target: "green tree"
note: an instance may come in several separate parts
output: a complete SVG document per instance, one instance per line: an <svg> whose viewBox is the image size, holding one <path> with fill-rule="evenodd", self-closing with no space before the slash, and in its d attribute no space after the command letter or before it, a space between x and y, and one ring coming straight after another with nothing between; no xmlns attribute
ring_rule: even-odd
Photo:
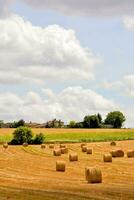
<svg viewBox="0 0 134 200"><path fill-rule="evenodd" d="M77 122L75 126L75 128L83 128L83 122Z"/></svg>
<svg viewBox="0 0 134 200"><path fill-rule="evenodd" d="M32 143L33 134L32 133L31 129L27 127L18 127L13 133L13 141L12 139L11 144L15 144L22 145L24 143L28 143L28 144Z"/></svg>
<svg viewBox="0 0 134 200"><path fill-rule="evenodd" d="M1 129L4 125L4 121L2 120L0 120L0 127Z"/></svg>
<svg viewBox="0 0 134 200"><path fill-rule="evenodd" d="M25 121L22 119L18 121L14 121L11 125L11 128L17 128L21 126L25 126Z"/></svg>
<svg viewBox="0 0 134 200"><path fill-rule="evenodd" d="M70 127L68 128L75 128L76 126L76 122L74 121L70 121L68 126Z"/></svg>
<svg viewBox="0 0 134 200"><path fill-rule="evenodd" d="M100 125L102 122L102 117L100 113L98 113L97 116L99 120Z"/></svg>
<svg viewBox="0 0 134 200"><path fill-rule="evenodd" d="M113 128L121 128L126 119L125 118L125 117L122 112L119 111L116 111L112 112L108 113L108 114L105 120L105 124L109 124L113 126Z"/></svg>
<svg viewBox="0 0 134 200"><path fill-rule="evenodd" d="M84 123L84 128L99 128L100 126L99 120L97 116L98 115L90 115L92 116L89 115L87 116L84 117L83 125Z"/></svg>
<svg viewBox="0 0 134 200"><path fill-rule="evenodd" d="M24 126L25 126L25 121L22 119L17 122L17 127Z"/></svg>

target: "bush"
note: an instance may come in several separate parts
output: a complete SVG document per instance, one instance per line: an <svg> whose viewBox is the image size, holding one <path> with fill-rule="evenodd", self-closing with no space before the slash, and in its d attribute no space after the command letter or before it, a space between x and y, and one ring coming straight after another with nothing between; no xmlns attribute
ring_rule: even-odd
<svg viewBox="0 0 134 200"><path fill-rule="evenodd" d="M13 133L13 141L12 139L11 144L19 145L23 145L21 144L26 143L31 144L32 142L33 135L31 129L27 127L20 127L16 129Z"/></svg>
<svg viewBox="0 0 134 200"><path fill-rule="evenodd" d="M40 144L44 143L45 139L45 137L43 133L39 133L41 134L37 134L34 139L33 142L33 144Z"/></svg>

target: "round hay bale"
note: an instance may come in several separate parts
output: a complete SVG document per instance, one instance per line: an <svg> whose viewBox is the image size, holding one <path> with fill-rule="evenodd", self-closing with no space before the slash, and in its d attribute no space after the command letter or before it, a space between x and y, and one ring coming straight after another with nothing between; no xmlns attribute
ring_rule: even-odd
<svg viewBox="0 0 134 200"><path fill-rule="evenodd" d="M3 146L4 149L7 149L8 147L8 143L4 143Z"/></svg>
<svg viewBox="0 0 134 200"><path fill-rule="evenodd" d="M64 161L56 161L56 171L58 171L65 172L66 166Z"/></svg>
<svg viewBox="0 0 134 200"><path fill-rule="evenodd" d="M82 147L88 145L86 143L82 143L81 145L81 149Z"/></svg>
<svg viewBox="0 0 134 200"><path fill-rule="evenodd" d="M130 158L134 157L134 150L129 150L127 153L127 157Z"/></svg>
<svg viewBox="0 0 134 200"><path fill-rule="evenodd" d="M51 149L55 148L54 147L54 144L50 144L49 147Z"/></svg>
<svg viewBox="0 0 134 200"><path fill-rule="evenodd" d="M46 145L45 144L41 144L41 148L44 149L46 148Z"/></svg>
<svg viewBox="0 0 134 200"><path fill-rule="evenodd" d="M85 176L88 183L102 183L102 174L100 169L92 167L89 167L85 168Z"/></svg>
<svg viewBox="0 0 134 200"><path fill-rule="evenodd" d="M64 144L60 144L60 148L66 148L66 145Z"/></svg>
<svg viewBox="0 0 134 200"><path fill-rule="evenodd" d="M23 147L28 147L28 143L23 143Z"/></svg>
<svg viewBox="0 0 134 200"><path fill-rule="evenodd" d="M78 154L76 153L73 153L69 154L69 159L71 162L76 161L78 161Z"/></svg>
<svg viewBox="0 0 134 200"><path fill-rule="evenodd" d="M82 152L87 152L87 146L83 146L82 148Z"/></svg>
<svg viewBox="0 0 134 200"><path fill-rule="evenodd" d="M115 150L111 151L111 153L112 157L124 157L124 151L120 149L119 150Z"/></svg>
<svg viewBox="0 0 134 200"><path fill-rule="evenodd" d="M87 148L86 150L87 154L92 154L92 149L88 147Z"/></svg>
<svg viewBox="0 0 134 200"><path fill-rule="evenodd" d="M109 144L112 146L116 146L116 142L114 141L113 141Z"/></svg>
<svg viewBox="0 0 134 200"><path fill-rule="evenodd" d="M68 153L68 149L66 148L61 148L61 154L65 154Z"/></svg>
<svg viewBox="0 0 134 200"><path fill-rule="evenodd" d="M104 154L103 158L104 162L112 162L112 156L109 152L109 154Z"/></svg>
<svg viewBox="0 0 134 200"><path fill-rule="evenodd" d="M61 156L61 149L54 149L53 151L53 155L56 156Z"/></svg>

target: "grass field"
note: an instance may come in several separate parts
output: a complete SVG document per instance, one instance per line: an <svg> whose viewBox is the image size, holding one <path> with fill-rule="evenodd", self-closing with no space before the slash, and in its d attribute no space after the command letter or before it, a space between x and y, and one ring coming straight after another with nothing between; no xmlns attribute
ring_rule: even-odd
<svg viewBox="0 0 134 200"><path fill-rule="evenodd" d="M134 129L47 129L41 128L43 129L36 128L31 130L34 132L32 133L36 134L40 133L44 133L44 134L46 138L46 142L56 141L71 142L80 142L85 141L90 142L101 141L120 140L134 140ZM12 137L12 132L13 134L14 129L0 129L0 142L7 142L11 141Z"/></svg>
<svg viewBox="0 0 134 200"><path fill-rule="evenodd" d="M41 149L40 146L30 146L26 147L18 146L9 146L9 148L5 150L0 145L0 200L69 200L134 200L134 167L134 158L127 158L126 153L129 149L134 149L134 141L132 140L130 141L121 141L117 142L117 146L115 147L110 146L109 142L90 143L88 144L93 150L93 155L88 155L85 153L81 152L80 143L72 144L67 144L69 152L77 152L79 157L79 162L69 162L68 156L69 155L65 154L58 158L53 156L53 150L48 148L48 144L46 149ZM103 180L102 184L88 184L85 179L85 167L95 166L101 168ZM103 163L103 154L117 148L120 148L124 150L125 154L125 157L121 158L114 158L112 163ZM64 160L66 163L66 172L56 172L55 167L56 160Z"/></svg>

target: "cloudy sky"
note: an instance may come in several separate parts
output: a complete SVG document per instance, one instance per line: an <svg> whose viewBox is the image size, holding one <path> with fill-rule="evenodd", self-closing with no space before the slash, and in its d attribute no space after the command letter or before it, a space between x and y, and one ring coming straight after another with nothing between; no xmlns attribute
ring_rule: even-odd
<svg viewBox="0 0 134 200"><path fill-rule="evenodd" d="M0 0L0 119L7 121L17 120L22 118L28 121L33 121L42 122L55 118L62 119L66 122L73 120L82 120L85 115L100 112L104 117L110 111L119 110L123 112L127 119L125 127L134 127L134 53L134 0L50 0Z"/></svg>

